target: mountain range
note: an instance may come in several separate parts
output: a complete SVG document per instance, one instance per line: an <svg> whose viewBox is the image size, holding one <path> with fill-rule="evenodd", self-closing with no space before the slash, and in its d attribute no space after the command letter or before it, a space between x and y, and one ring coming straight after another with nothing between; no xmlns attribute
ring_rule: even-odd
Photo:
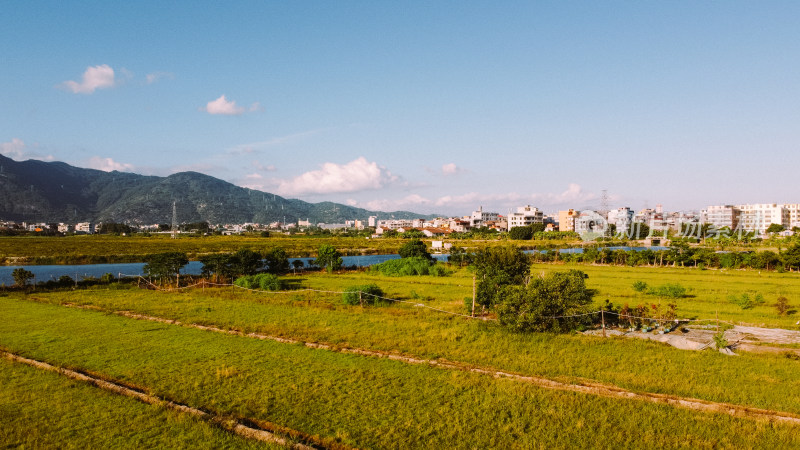
<svg viewBox="0 0 800 450"><path fill-rule="evenodd" d="M16 161L0 154L0 220L39 222L112 222L132 224L171 223L175 201L178 221L184 223L206 221L211 224L293 222L306 219L313 223L338 223L355 219L365 220L370 216L384 218L427 218L432 216L405 211L385 212L373 211L330 202L311 203L237 186L211 176L195 172L180 172L165 177L149 176L117 171L109 172L72 166L63 162L47 162L36 160Z"/></svg>

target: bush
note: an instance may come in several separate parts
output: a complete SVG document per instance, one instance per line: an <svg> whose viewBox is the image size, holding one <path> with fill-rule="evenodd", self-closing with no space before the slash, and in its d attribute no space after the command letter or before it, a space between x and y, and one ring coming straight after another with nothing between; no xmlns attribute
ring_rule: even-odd
<svg viewBox="0 0 800 450"><path fill-rule="evenodd" d="M237 278L234 283L237 286L248 289L257 289L271 291L277 291L283 289L283 283L276 275L268 273L260 273L262 274L244 276Z"/></svg>
<svg viewBox="0 0 800 450"><path fill-rule="evenodd" d="M368 271L374 271L386 276L421 276L425 275L436 276L444 276L449 275L450 271L443 266L423 257L406 258L390 260L371 266Z"/></svg>
<svg viewBox="0 0 800 450"><path fill-rule="evenodd" d="M572 330L591 322L591 317L581 315L589 312L594 292L585 286L585 273L577 270L552 272L542 277L535 278L527 285L507 285L501 288L502 293L498 298L496 309L500 324L510 328L515 331L543 331L562 332Z"/></svg>
<svg viewBox="0 0 800 450"><path fill-rule="evenodd" d="M646 282L639 280L640 281L635 281L633 284L633 289L638 292L644 292L646 291L648 287Z"/></svg>
<svg viewBox="0 0 800 450"><path fill-rule="evenodd" d="M758 292L752 299L748 293L743 293L739 295L731 294L728 298L729 302L735 304L739 306L743 309L750 309L756 306L762 305L765 301L762 295Z"/></svg>
<svg viewBox="0 0 800 450"><path fill-rule="evenodd" d="M687 293L687 289L678 283L666 283L666 284L658 286L649 290L649 294L661 297L671 298L676 299L685 297Z"/></svg>
<svg viewBox="0 0 800 450"><path fill-rule="evenodd" d="M389 303L388 301L383 299L384 293L376 284L371 284L367 285L358 285L348 287L343 294L343 303L349 305L376 305Z"/></svg>
<svg viewBox="0 0 800 450"><path fill-rule="evenodd" d="M777 300L776 304L774 305L778 314L782 316L786 315L789 311L791 307L789 303L788 298L784 296L780 296Z"/></svg>

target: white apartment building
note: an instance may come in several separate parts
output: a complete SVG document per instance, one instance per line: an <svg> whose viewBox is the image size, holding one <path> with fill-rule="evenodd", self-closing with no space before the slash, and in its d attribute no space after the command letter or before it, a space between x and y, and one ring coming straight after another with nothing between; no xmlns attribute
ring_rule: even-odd
<svg viewBox="0 0 800 450"><path fill-rule="evenodd" d="M95 225L90 222L85 222L81 223L77 223L75 226L75 232L78 233L82 233L93 234L95 231Z"/></svg>
<svg viewBox="0 0 800 450"><path fill-rule="evenodd" d="M747 231L753 231L760 235L764 235L768 227L773 224L778 224L782 225L786 228L790 228L790 211L782 205L774 204L756 204L736 205L740 212L740 218L739 227Z"/></svg>
<svg viewBox="0 0 800 450"><path fill-rule="evenodd" d="M788 211L789 215L789 228L800 227L800 204L797 203L793 204L784 204L783 207Z"/></svg>
<svg viewBox="0 0 800 450"><path fill-rule="evenodd" d="M542 211L538 210L538 208L527 205L522 207L518 207L516 212L510 213L508 214L507 223L507 229L510 230L515 227L526 226L534 224L544 224L544 215Z"/></svg>
<svg viewBox="0 0 800 450"><path fill-rule="evenodd" d="M720 205L716 206L710 206L701 212L701 222L711 224L714 228L719 229L726 227L732 230L736 229L739 225L741 211L738 207L731 205Z"/></svg>
<svg viewBox="0 0 800 450"><path fill-rule="evenodd" d="M609 224L614 224L617 233L625 233L633 220L635 213L628 207L621 207L608 212L607 220Z"/></svg>
<svg viewBox="0 0 800 450"><path fill-rule="evenodd" d="M477 211L473 211L470 217L470 227L481 227L485 222L490 221L499 221L500 217L499 213L488 212L484 212L481 205Z"/></svg>

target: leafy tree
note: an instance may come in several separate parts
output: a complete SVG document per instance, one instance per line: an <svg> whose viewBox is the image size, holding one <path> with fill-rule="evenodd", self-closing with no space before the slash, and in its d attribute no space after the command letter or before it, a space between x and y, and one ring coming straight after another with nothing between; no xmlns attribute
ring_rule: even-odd
<svg viewBox="0 0 800 450"><path fill-rule="evenodd" d="M475 268L476 277L478 281L477 286L476 304L489 308L494 304L502 286L517 284L523 284L529 275L530 271L530 259L516 246L498 246L490 247L476 253L472 263Z"/></svg>
<svg viewBox="0 0 800 450"><path fill-rule="evenodd" d="M201 274L205 277L209 277L213 275L218 282L221 279L228 279L233 277L234 275L232 267L232 254L213 254L202 256L199 260L203 265L201 269Z"/></svg>
<svg viewBox="0 0 800 450"><path fill-rule="evenodd" d="M176 252L164 252L166 253L152 254L146 258L147 262L143 267L143 273L147 276L162 281L168 280L173 277L177 277L180 271L189 261L186 253Z"/></svg>
<svg viewBox="0 0 800 450"><path fill-rule="evenodd" d="M509 285L502 288L502 294L497 302L496 309L500 324L517 331L545 331L562 332L571 330L581 324L591 322L586 316L578 316L588 312L591 305L594 292L586 287L585 281L586 275L577 269L568 271L552 272L544 276L533 279L527 286L519 285Z"/></svg>
<svg viewBox="0 0 800 450"><path fill-rule="evenodd" d="M419 239L425 236L423 232L421 230L415 229L409 229L402 233L401 237L405 239Z"/></svg>
<svg viewBox="0 0 800 450"><path fill-rule="evenodd" d="M800 269L800 244L794 244L781 254L781 258L787 268L794 269Z"/></svg>
<svg viewBox="0 0 800 450"><path fill-rule="evenodd" d="M301 270L303 269L305 265L303 261L298 259L295 259L292 263L293 268L296 272L296 270Z"/></svg>
<svg viewBox="0 0 800 450"><path fill-rule="evenodd" d="M120 223L110 223L102 223L98 231L99 234L130 234L133 230L130 226Z"/></svg>
<svg viewBox="0 0 800 450"><path fill-rule="evenodd" d="M785 228L782 224L772 223L766 230L767 233L777 233L781 232L785 230Z"/></svg>
<svg viewBox="0 0 800 450"><path fill-rule="evenodd" d="M341 255L336 249L336 248L328 244L323 244L318 250L318 255L314 262L314 264L330 272L341 269L343 262Z"/></svg>
<svg viewBox="0 0 800 450"><path fill-rule="evenodd" d="M265 253L264 258L264 264L268 273L278 274L288 272L290 266L287 253L284 249L275 247Z"/></svg>
<svg viewBox="0 0 800 450"><path fill-rule="evenodd" d="M456 246L452 246L450 249L450 253L448 257L448 262L452 264L457 264L460 266L471 263L473 255L469 253L462 247Z"/></svg>
<svg viewBox="0 0 800 450"><path fill-rule="evenodd" d="M532 240L534 233L530 226L517 226L519 227L514 227L509 230L509 238L515 240Z"/></svg>
<svg viewBox="0 0 800 450"><path fill-rule="evenodd" d="M15 285L22 287L27 286L29 281L34 278L35 275L31 272L21 267L12 271L12 276L15 282Z"/></svg>
<svg viewBox="0 0 800 450"><path fill-rule="evenodd" d="M428 251L425 243L419 239L413 239L406 243L400 248L398 252L401 258L411 258L418 257L427 259L432 261L433 258Z"/></svg>
<svg viewBox="0 0 800 450"><path fill-rule="evenodd" d="M234 275L238 276L255 274L264 268L264 262L261 255L258 253L248 249L240 249L231 256L231 270Z"/></svg>

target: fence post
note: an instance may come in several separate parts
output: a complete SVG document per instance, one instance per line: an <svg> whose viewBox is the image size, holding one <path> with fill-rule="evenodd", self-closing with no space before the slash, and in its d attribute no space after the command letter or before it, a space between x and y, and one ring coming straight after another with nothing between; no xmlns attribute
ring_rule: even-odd
<svg viewBox="0 0 800 450"><path fill-rule="evenodd" d="M605 310L601 309L601 317L602 329L602 333L603 337L606 337L606 332L605 328L606 328L605 324L604 315L604 311Z"/></svg>
<svg viewBox="0 0 800 450"><path fill-rule="evenodd" d="M474 317L475 308L476 294L476 278L477 277L473 276L473 291L472 300L471 317Z"/></svg>
<svg viewBox="0 0 800 450"><path fill-rule="evenodd" d="M363 307L362 291L359 290L358 292L359 296L359 302L361 307Z"/></svg>

